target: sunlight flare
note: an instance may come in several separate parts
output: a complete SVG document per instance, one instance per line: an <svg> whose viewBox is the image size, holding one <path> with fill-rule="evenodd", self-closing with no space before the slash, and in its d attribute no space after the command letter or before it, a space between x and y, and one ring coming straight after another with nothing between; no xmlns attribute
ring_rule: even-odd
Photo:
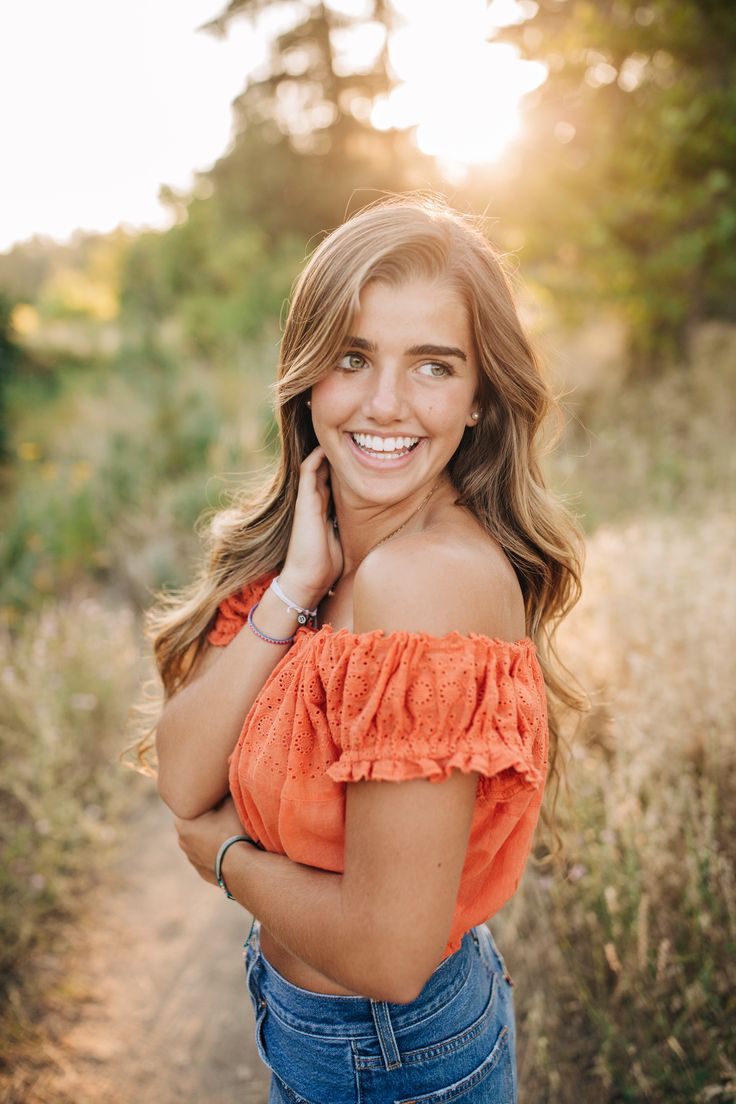
<svg viewBox="0 0 736 1104"><path fill-rule="evenodd" d="M498 26L512 17L508 5L493 16L494 4L489 8L483 0L461 0L453 4L451 13L443 6L421 4L416 0L398 0L395 6L406 22L392 34L389 46L390 60L399 82L390 93L376 102L370 120L379 129L415 127L417 144L423 152L449 161L471 164L494 161L500 157L520 130L519 100L545 80L548 71L542 63L521 60L515 46L491 41Z"/></svg>

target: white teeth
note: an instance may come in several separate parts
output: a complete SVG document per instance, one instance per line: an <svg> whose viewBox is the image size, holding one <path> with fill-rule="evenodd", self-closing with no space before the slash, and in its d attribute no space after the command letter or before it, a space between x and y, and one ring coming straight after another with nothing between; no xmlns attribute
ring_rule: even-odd
<svg viewBox="0 0 736 1104"><path fill-rule="evenodd" d="M408 449L421 439L417 437L395 437L383 438L366 434L351 434L352 438L359 446L372 452L391 453Z"/></svg>

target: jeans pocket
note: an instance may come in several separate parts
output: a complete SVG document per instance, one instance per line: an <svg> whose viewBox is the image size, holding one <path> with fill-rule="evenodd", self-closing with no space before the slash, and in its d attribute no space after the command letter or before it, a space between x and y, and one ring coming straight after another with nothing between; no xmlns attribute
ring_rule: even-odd
<svg viewBox="0 0 736 1104"><path fill-rule="evenodd" d="M504 1025L498 1033L490 1051L471 1072L433 1091L396 1099L393 1104L490 1104L516 1104L516 1095L513 1056L511 1049L509 1028Z"/></svg>
<svg viewBox="0 0 736 1104"><path fill-rule="evenodd" d="M268 1104L312 1104L309 1100L295 1092L281 1077L274 1072L272 1076L268 1100Z"/></svg>
<svg viewBox="0 0 736 1104"><path fill-rule="evenodd" d="M485 990L486 996L483 1006L472 1019L453 1033L422 1047L402 1050L402 1063L412 1091L397 1092L390 1098L396 1104L486 1104L515 1104L515 1063L513 1051L513 1032L505 1017L505 1006L499 1000L504 982L496 969L490 970L480 954L472 968L469 987L476 993Z"/></svg>

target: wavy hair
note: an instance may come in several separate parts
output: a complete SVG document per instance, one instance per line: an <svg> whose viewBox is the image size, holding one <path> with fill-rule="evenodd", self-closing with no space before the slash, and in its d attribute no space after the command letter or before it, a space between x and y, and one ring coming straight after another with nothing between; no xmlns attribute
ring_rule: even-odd
<svg viewBox="0 0 736 1104"><path fill-rule="evenodd" d="M559 658L553 638L560 623L580 597L585 542L579 524L560 499L546 489L540 466L542 432L549 415L558 415L558 432L544 450L553 447L563 427L562 409L546 382L539 360L521 324L504 259L484 235L479 218L457 212L440 199L424 194L403 194L380 198L350 217L317 245L294 284L281 342L277 378L272 387L279 444L276 466L262 488L235 490L227 508L208 512L199 530L207 552L195 581L175 592L159 593L145 615L145 635L151 641L164 699L142 709L150 717L183 685L204 647L220 601L254 579L283 565L287 552L302 460L318 444L303 394L329 372L341 355L362 289L370 279L396 284L421 276L445 280L458 291L467 306L479 367L479 422L467 428L447 468L460 503L470 509L489 534L498 541L515 569L524 597L527 635L534 639L547 690L550 741L549 778L555 778L555 805L559 783L560 706L582 713L588 698L573 688L571 676ZM155 723L134 745L137 768L153 774L147 759L155 741Z"/></svg>

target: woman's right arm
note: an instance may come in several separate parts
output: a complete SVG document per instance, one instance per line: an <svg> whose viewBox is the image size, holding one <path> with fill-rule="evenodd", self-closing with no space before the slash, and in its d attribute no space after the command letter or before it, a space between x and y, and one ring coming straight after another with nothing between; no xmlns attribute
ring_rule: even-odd
<svg viewBox="0 0 736 1104"><path fill-rule="evenodd" d="M248 712L271 672L288 650L289 644L275 645L259 638L245 626L225 648L206 646L184 686L166 703L158 723L156 737L159 795L178 817L189 820L214 807L228 792L228 757L234 748ZM327 516L329 501L329 466L322 449L318 447L303 461L291 537L284 567L279 577L283 592L295 603L310 610L316 606L342 569L342 553L337 536ZM255 625L266 635L278 638L292 636L297 626L296 615L269 589L265 591L254 616Z"/></svg>
<svg viewBox="0 0 736 1104"><path fill-rule="evenodd" d="M187 683L165 705L157 727L158 789L163 800L177 816L190 820L216 805L228 792L228 757L238 738L246 715L271 672L288 650L289 644L275 645L262 640L245 626L225 648L207 645ZM267 588L253 617L257 627L267 635L280 638L292 635L297 626L296 615ZM312 609L322 597L289 580L284 571L279 577L283 590L294 602Z"/></svg>

